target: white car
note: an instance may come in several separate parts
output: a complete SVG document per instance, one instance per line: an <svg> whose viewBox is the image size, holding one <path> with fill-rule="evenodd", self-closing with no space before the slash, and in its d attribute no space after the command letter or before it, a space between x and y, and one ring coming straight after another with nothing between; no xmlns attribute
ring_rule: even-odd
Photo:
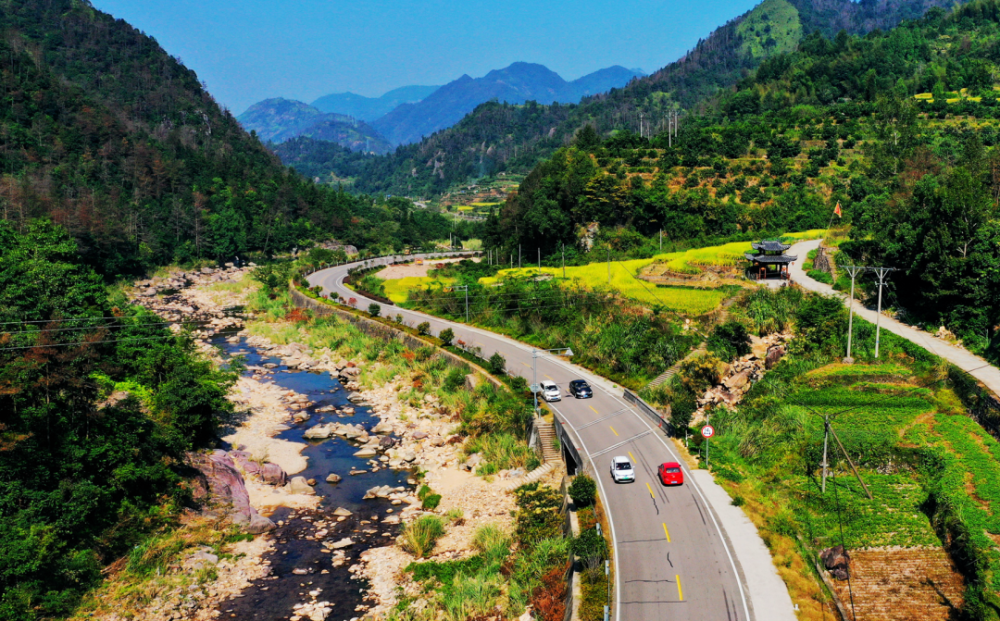
<svg viewBox="0 0 1000 621"><path fill-rule="evenodd" d="M616 483L631 482L635 482L635 474L633 466L629 458L622 456L617 456L612 459L611 468L611 472L613 479Z"/></svg>
<svg viewBox="0 0 1000 621"><path fill-rule="evenodd" d="M540 393L542 397L546 402L561 401L561 392L557 385L551 381L542 381L540 384Z"/></svg>

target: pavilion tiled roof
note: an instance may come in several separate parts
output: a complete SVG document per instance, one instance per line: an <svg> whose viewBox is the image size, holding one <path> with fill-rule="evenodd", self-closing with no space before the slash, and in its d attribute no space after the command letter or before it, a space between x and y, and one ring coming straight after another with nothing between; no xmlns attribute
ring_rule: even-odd
<svg viewBox="0 0 1000 621"><path fill-rule="evenodd" d="M770 252L783 252L789 249L792 246L784 244L777 240L762 240L764 241L752 243L752 247L757 251Z"/></svg>

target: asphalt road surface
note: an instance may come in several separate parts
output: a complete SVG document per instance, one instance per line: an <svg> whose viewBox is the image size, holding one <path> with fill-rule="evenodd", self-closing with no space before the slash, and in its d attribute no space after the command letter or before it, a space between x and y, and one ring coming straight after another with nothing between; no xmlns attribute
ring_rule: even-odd
<svg viewBox="0 0 1000 621"><path fill-rule="evenodd" d="M537 358L537 381L552 380L562 388L563 400L549 404L576 437L576 445L584 459L590 459L609 518L615 551L615 603L610 617L616 621L680 620L703 621L751 621L750 608L745 585L738 573L732 549L717 518L669 440L651 422L622 399L621 393L609 382L550 353ZM459 341L482 348L482 356L487 358L497 351L506 358L508 371L534 381L532 347L490 332L389 305L382 305L382 316L402 315L408 325L429 321L433 335L450 326ZM319 285L328 293L358 300L358 308L367 308L372 301L342 284L349 269L359 264L350 264L318 271L307 278L311 286ZM636 482L616 485L610 476L610 466L613 456L629 456L635 465ZM656 475L657 466L668 461L680 462L685 472L685 485L665 488ZM593 399L578 400L567 394L568 382L573 379L585 379L593 387ZM392 262L393 257L368 261L369 265Z"/></svg>

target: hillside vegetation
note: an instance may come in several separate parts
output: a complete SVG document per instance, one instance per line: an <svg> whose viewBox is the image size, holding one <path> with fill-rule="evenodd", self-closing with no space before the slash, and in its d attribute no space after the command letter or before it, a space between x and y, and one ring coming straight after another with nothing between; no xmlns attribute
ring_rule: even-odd
<svg viewBox="0 0 1000 621"><path fill-rule="evenodd" d="M215 104L194 74L142 33L81 1L71 0L0 0L0 57L0 82L7 104L0 107L0 216L23 230L33 218L50 217L71 231L86 261L105 274L136 273L156 264L205 258L231 260L252 251L269 254L298 246L311 238L338 236L355 245L391 244L386 235L403 224L403 213L365 199L321 188L290 171ZM448 222L442 218L430 239L447 235Z"/></svg>
<svg viewBox="0 0 1000 621"><path fill-rule="evenodd" d="M603 138L624 131L651 136L665 131L667 114L672 109L700 115L702 103L719 93L731 88L769 57L795 48L804 34L818 33L830 39L843 29L849 34L862 34L877 29L889 29L906 19L920 17L929 7L954 5L950 0L872 0L858 3L850 0L769 0L718 28L681 59L622 88L584 99L579 105L543 105L530 101L521 106L496 103L483 103L456 125L370 164L358 181L358 190L427 197L454 186L501 173L523 173L571 142L576 132L590 123Z"/></svg>

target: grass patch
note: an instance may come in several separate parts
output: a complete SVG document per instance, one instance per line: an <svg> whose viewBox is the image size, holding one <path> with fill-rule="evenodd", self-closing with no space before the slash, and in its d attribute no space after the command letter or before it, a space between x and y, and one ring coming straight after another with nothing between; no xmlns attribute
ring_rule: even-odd
<svg viewBox="0 0 1000 621"><path fill-rule="evenodd" d="M428 556L436 544L437 539L444 535L445 531L444 523L438 516L426 515L405 526L401 535L403 549L419 558Z"/></svg>

